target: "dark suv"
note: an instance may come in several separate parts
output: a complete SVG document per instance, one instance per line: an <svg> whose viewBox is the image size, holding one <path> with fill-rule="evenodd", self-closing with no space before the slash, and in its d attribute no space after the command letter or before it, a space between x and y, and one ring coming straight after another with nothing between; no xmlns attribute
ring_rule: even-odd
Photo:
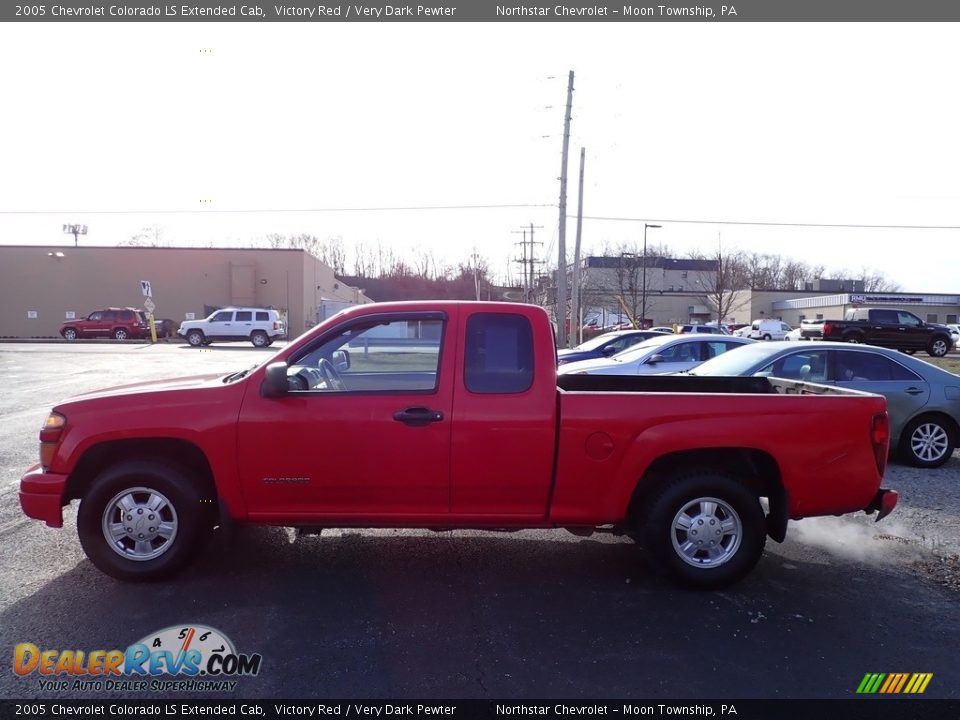
<svg viewBox="0 0 960 720"><path fill-rule="evenodd" d="M135 308L108 308L93 312L86 318L68 321L63 324L60 330L61 336L68 340L74 340L80 338L113 338L119 340L125 340L129 338L141 338L149 335L149 327L142 311Z"/></svg>

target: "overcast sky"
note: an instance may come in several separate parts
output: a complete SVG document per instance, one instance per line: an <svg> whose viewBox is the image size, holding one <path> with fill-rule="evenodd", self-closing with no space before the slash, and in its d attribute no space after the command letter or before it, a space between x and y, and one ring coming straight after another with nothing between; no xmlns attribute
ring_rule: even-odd
<svg viewBox="0 0 960 720"><path fill-rule="evenodd" d="M0 155L0 242L10 244L74 244L60 229L64 222L88 224L87 245L114 245L155 224L170 245L250 245L272 232L341 236L347 246L381 244L400 255L430 248L439 261L458 262L477 249L501 274L517 250L521 225L537 224L538 253L556 252L561 142L567 71L576 71L571 140L569 214L575 215L579 151L586 147L585 215L584 227L584 250L642 239L644 221L663 224L648 237L685 253L723 247L776 253L835 270L873 268L910 291L960 293L960 202L956 26L949 24L673 24L448 23L414 24L47 23L0 26L3 151ZM519 207L387 211L350 209L512 205ZM912 229L806 227L802 225L919 226ZM575 223L567 225L571 256Z"/></svg>

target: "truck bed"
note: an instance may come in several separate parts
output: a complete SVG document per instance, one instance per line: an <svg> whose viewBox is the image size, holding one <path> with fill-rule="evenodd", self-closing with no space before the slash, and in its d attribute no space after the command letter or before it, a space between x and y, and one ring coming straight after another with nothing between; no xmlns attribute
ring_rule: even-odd
<svg viewBox="0 0 960 720"><path fill-rule="evenodd" d="M854 395L862 393L831 386L772 377L728 377L685 375L637 376L597 375L559 375L557 379L558 389L567 392L604 392L659 393L734 394L785 394Z"/></svg>

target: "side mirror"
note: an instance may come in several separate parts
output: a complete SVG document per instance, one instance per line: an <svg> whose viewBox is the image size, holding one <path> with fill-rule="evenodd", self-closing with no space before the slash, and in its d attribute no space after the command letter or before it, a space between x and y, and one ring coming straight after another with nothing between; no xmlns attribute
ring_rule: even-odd
<svg viewBox="0 0 960 720"><path fill-rule="evenodd" d="M646 362L647 364L654 365L658 363L662 362L666 359L660 354L653 354Z"/></svg>
<svg viewBox="0 0 960 720"><path fill-rule="evenodd" d="M267 366L264 378L261 387L261 395L264 397L281 397L288 393L289 386L287 376L287 371L288 367L286 363L281 361L272 363Z"/></svg>
<svg viewBox="0 0 960 720"><path fill-rule="evenodd" d="M608 357L616 353L617 349L615 346L607 346L601 351L603 356Z"/></svg>
<svg viewBox="0 0 960 720"><path fill-rule="evenodd" d="M337 350L332 355L332 361L334 366L337 371L342 372L348 371L351 366L351 360L349 351L345 350Z"/></svg>

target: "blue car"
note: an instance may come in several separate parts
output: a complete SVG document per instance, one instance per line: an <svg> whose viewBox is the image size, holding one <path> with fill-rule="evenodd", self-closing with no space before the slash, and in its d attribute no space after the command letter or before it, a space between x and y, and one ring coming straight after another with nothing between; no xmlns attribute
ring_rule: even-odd
<svg viewBox="0 0 960 720"><path fill-rule="evenodd" d="M571 362L592 359L609 357L652 337L657 337L666 334L658 331L642 330L624 330L606 333L593 338L572 349L563 349L558 351L558 366Z"/></svg>

